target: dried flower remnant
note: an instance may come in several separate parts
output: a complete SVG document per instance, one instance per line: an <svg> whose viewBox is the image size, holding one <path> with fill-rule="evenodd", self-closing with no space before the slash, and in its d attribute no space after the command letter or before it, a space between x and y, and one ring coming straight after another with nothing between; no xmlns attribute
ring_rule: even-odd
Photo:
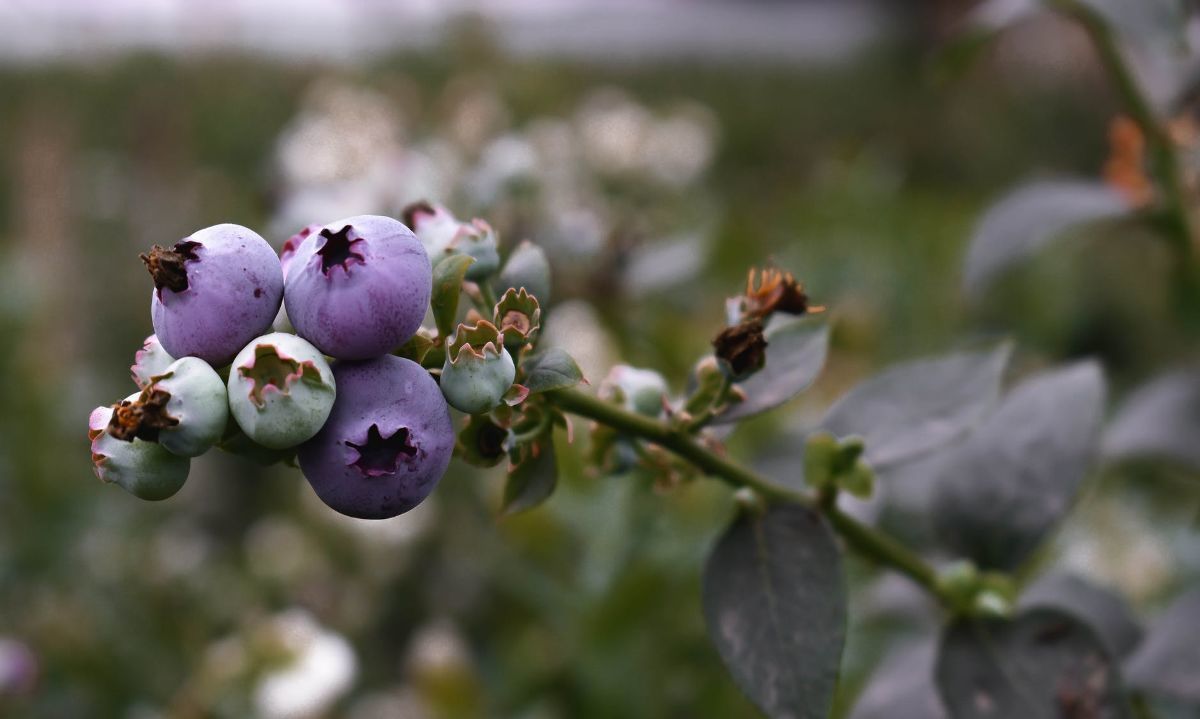
<svg viewBox="0 0 1200 719"><path fill-rule="evenodd" d="M1110 154L1105 164L1103 174L1107 183L1118 191L1135 207L1145 207L1154 200L1154 188L1146 173L1146 140L1141 130L1133 120L1125 116L1118 116L1111 121L1109 132Z"/></svg>
<svg viewBox="0 0 1200 719"><path fill-rule="evenodd" d="M765 268L756 273L753 267L748 274L745 294L742 300L744 313L749 317L766 318L776 311L796 315L822 312L824 307L809 304L809 300L802 283L797 282L792 274L775 268Z"/></svg>
<svg viewBox="0 0 1200 719"><path fill-rule="evenodd" d="M712 342L716 356L729 371L732 377L737 378L743 377L761 368L764 364L767 342L764 336L764 329L762 321L758 319L749 319L738 324L722 330Z"/></svg>

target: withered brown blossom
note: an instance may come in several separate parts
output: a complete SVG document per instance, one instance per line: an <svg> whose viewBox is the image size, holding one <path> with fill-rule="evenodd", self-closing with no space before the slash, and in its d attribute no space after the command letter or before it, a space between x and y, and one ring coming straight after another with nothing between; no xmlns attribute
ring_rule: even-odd
<svg viewBox="0 0 1200 719"><path fill-rule="evenodd" d="M717 357L727 364L735 377L743 376L761 368L765 361L765 353L767 342L764 336L762 320L753 318L722 330L712 342Z"/></svg>
<svg viewBox="0 0 1200 719"><path fill-rule="evenodd" d="M777 311L795 315L820 312L825 309L820 306L810 305L808 296L804 291L803 284L797 282L792 274L775 268L765 268L757 272L752 268L749 272L743 302L744 311L748 317L765 318Z"/></svg>

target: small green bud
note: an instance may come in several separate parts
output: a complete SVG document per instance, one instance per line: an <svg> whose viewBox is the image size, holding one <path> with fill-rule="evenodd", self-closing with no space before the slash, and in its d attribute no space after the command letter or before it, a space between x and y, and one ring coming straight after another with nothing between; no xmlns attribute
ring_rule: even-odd
<svg viewBox="0 0 1200 719"><path fill-rule="evenodd" d="M718 395L724 385L725 377L716 358L710 355L699 361L693 371L695 387L685 403L684 410L691 414L696 414L710 408L718 399Z"/></svg>
<svg viewBox="0 0 1200 719"><path fill-rule="evenodd" d="M834 486L835 474L834 469L839 451L837 439L831 433L820 431L808 436L805 445L804 462L805 480L808 485L819 491Z"/></svg>

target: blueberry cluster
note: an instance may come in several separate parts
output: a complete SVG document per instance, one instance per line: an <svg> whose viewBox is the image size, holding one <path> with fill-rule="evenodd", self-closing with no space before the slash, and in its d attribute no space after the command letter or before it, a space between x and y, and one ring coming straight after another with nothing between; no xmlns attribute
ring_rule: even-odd
<svg viewBox="0 0 1200 719"><path fill-rule="evenodd" d="M485 222L457 223L444 210L423 205L406 218L423 234L420 238L401 221L381 216L359 216L306 228L287 242L280 256L255 231L230 223L203 229L169 247L156 246L142 258L154 282L151 305L153 331L131 369L139 391L113 406L94 409L88 423L95 474L143 499L160 500L176 494L187 478L191 459L214 447L246 446L292 456L319 497L335 511L359 518L388 518L411 509L428 496L448 466L456 444L448 403L471 414L495 408L512 386L515 371L498 324L480 319L436 340L445 353L441 386L424 366L392 352L430 333L420 329L430 307L434 262L454 253L471 254L472 264L496 271L495 240ZM521 303L530 301L523 292L510 294L508 315L520 316ZM509 322L505 331L520 333L520 322Z"/></svg>

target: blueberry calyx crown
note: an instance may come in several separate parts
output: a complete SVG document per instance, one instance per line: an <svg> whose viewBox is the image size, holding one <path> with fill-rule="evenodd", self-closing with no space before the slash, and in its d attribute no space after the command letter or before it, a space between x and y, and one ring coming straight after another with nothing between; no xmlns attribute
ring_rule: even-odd
<svg viewBox="0 0 1200 719"><path fill-rule="evenodd" d="M387 437L383 437L377 424L372 424L368 430L366 440L360 445L346 439L345 444L357 451L358 457L350 464L369 477L374 477L392 474L396 471L401 461L401 457L411 458L417 455L419 449L410 443L410 434L408 428L401 427Z"/></svg>
<svg viewBox="0 0 1200 719"><path fill-rule="evenodd" d="M195 252L200 243L183 239L169 249L158 245L153 245L149 253L144 253L139 255L153 279L156 289L161 291L164 287L178 293L187 290L189 286L185 263L199 259Z"/></svg>
<svg viewBox="0 0 1200 719"><path fill-rule="evenodd" d="M265 390L272 386L282 394L288 394L290 388L294 382L300 381L318 384L322 383L319 370L312 361L299 361L281 354L274 345L262 344L255 348L254 359L251 364L236 368L239 374L253 383L250 393L251 401L260 409L266 406Z"/></svg>
<svg viewBox="0 0 1200 719"><path fill-rule="evenodd" d="M334 267L340 266L344 269L348 269L350 261L355 260L361 263L365 263L365 258L360 254L353 251L353 245L362 241L361 237L350 238L352 227L348 224L340 230L333 232L327 228L320 231L320 236L325 238L325 242L317 252L321 259L322 272L327 276Z"/></svg>

